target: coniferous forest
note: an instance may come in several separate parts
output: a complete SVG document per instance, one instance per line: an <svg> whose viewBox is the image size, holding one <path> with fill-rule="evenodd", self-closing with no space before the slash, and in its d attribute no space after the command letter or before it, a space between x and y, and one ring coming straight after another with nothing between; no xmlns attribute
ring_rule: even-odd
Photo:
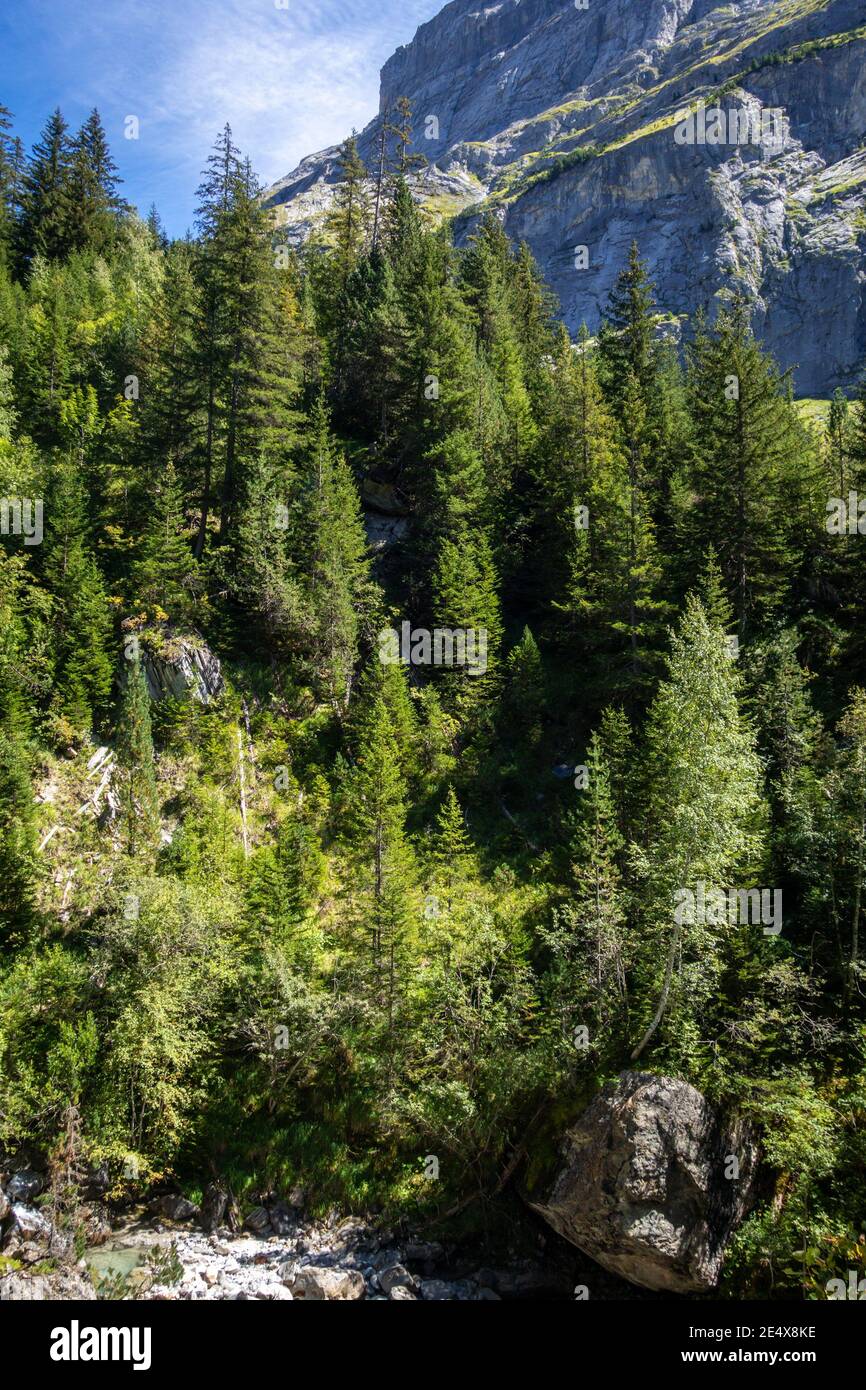
<svg viewBox="0 0 866 1390"><path fill-rule="evenodd" d="M624 1068L683 1078L759 1135L765 1183L727 1253L721 1296L811 1298L861 1260L866 1148L866 1007L861 920L866 886L866 583L857 490L866 497L866 394L809 410L751 332L749 307L734 292L677 338L658 309L639 245L620 268L599 333L571 340L526 247L510 245L494 215L462 229L438 222L412 198L410 121L383 132L383 167L367 172L352 138L341 148L341 183L324 225L296 251L262 206L257 176L225 127L204 166L193 233L169 241L155 208L145 222L126 203L98 112L75 133L57 109L29 154L0 108L0 1103L1 1153L40 1155L69 1210L82 1172L100 1170L113 1200L141 1201L168 1182L197 1202L210 1182L225 1184L240 1220L263 1196L303 1185L315 1210L383 1214L389 1221L469 1228L533 1191L563 1129ZM682 905L755 888L781 910L743 922ZM441 633L471 634L478 660L435 659ZM203 672L197 693L157 676Z"/></svg>

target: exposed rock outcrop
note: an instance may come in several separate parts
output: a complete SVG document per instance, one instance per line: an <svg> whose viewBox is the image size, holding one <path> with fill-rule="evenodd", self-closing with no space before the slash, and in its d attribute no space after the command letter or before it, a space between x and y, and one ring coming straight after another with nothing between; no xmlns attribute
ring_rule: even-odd
<svg viewBox="0 0 866 1390"><path fill-rule="evenodd" d="M44 1189L44 1176L33 1170L22 1170L12 1175L0 1193L0 1301L92 1299L95 1295L86 1267L77 1257L71 1236L57 1227L48 1214L27 1203Z"/></svg>
<svg viewBox="0 0 866 1390"><path fill-rule="evenodd" d="M26 1203L30 1202L43 1191L45 1181L44 1175L35 1170L26 1169L13 1173L6 1186L6 1196L11 1203Z"/></svg>
<svg viewBox="0 0 866 1390"><path fill-rule="evenodd" d="M200 1220L202 1228L206 1233L212 1233L224 1221L229 1205L229 1194L226 1188L215 1182L211 1182L205 1189L203 1194L200 1212Z"/></svg>
<svg viewBox="0 0 866 1390"><path fill-rule="evenodd" d="M387 61L381 73L380 113L405 94L414 103L414 144L430 164L413 178L415 196L437 214L458 215L458 240L469 235L479 209L497 210L513 240L526 239L560 300L565 321L575 333L584 320L592 331L632 239L636 239L656 281L660 310L675 320L735 289L751 298L757 330L785 368L794 367L797 394L827 396L836 386L851 387L866 358L866 14L860 0L608 0L509 0L485 7L472 0L453 0ZM339 172L333 148L308 158L267 193L290 240L302 241L319 222L330 204ZM675 132L684 111L700 102L738 115L775 111L770 138L742 143L678 143ZM371 170L376 164L379 117L359 135L359 149ZM586 267L574 252L586 247Z"/></svg>
<svg viewBox="0 0 866 1390"><path fill-rule="evenodd" d="M0 1278L0 1301L40 1301L93 1300L95 1296L94 1288L85 1270L75 1268L34 1275L14 1272Z"/></svg>
<svg viewBox="0 0 866 1390"><path fill-rule="evenodd" d="M219 696L224 687L219 660L198 635L161 635L158 643L147 640L142 642L142 660L150 696L156 701L166 697L179 698L188 696L206 705Z"/></svg>
<svg viewBox="0 0 866 1390"><path fill-rule="evenodd" d="M199 1215L199 1208L180 1194L171 1193L155 1198L148 1206L149 1212L153 1215L175 1223L183 1223L191 1221Z"/></svg>
<svg viewBox="0 0 866 1390"><path fill-rule="evenodd" d="M616 1082L606 1085L565 1137L559 1171L547 1195L532 1204L559 1233L612 1272L647 1288L685 1294L708 1291L717 1282L728 1240L747 1209L755 1184L756 1144L743 1126L725 1127L701 1093L683 1081L645 1073L623 1072Z"/></svg>

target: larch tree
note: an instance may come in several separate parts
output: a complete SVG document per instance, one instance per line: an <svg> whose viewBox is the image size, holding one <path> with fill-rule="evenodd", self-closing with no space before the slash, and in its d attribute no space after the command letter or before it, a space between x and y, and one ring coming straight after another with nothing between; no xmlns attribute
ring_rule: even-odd
<svg viewBox="0 0 866 1390"><path fill-rule="evenodd" d="M126 847L130 855L146 858L154 854L159 830L159 803L156 783L149 694L143 665L136 649L127 666L118 710L115 746L120 772L121 820Z"/></svg>
<svg viewBox="0 0 866 1390"><path fill-rule="evenodd" d="M672 635L666 675L650 708L646 731L647 819L653 828L646 847L634 851L639 874L640 957L638 965L640 1010L648 1020L631 1056L636 1061L664 1024L668 1041L677 1032L678 1046L687 1052L717 990L726 953L725 934L734 929L725 922L702 921L700 910L688 911L687 892L697 896L699 883L710 889L752 886L747 878L761 861L766 818L761 792L762 774L753 732L741 713L738 700L741 679L722 631L710 626L699 599L690 595L678 630Z"/></svg>

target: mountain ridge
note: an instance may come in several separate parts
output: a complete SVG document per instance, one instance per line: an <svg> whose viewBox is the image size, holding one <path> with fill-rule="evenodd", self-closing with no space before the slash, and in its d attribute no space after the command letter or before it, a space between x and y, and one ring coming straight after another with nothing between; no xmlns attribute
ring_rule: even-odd
<svg viewBox="0 0 866 1390"><path fill-rule="evenodd" d="M589 0L585 11L557 0L512 0L482 9L471 0L453 0L383 64L378 114L357 138L362 157L373 169L382 115L404 94L412 101L414 146L430 163L412 179L415 196L438 216L454 216L457 241L466 239L481 211L496 210L513 240L526 240L560 302L564 321L574 334L584 321L593 331L631 240L637 240L657 287L659 310L675 322L737 290L754 303L756 329L785 368L793 368L798 394L819 396L854 387L866 349L863 253L866 219L866 4L861 0L747 0L722 6L711 0ZM336 147L309 156L265 195L290 240L302 243L326 213L339 172ZM685 110L701 102L730 111L778 109L780 138L776 147L678 144L674 134ZM576 269L578 247L586 247L586 269Z"/></svg>

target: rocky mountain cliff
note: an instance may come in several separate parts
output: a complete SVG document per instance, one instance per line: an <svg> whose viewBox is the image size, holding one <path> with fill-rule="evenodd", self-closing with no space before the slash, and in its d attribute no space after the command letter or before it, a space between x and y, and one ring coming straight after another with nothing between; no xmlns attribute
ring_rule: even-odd
<svg viewBox="0 0 866 1390"><path fill-rule="evenodd" d="M754 300L756 329L784 366L794 368L797 395L826 396L837 386L852 388L866 358L866 0L602 0L453 0L387 61L381 73L380 113L358 137L362 157L374 169L382 118L404 94L413 102L415 147L430 163L413 180L417 197L436 215L455 215L457 239L465 239L481 211L495 209L513 240L526 239L559 299L564 319L575 333L584 320L592 331L633 238L650 264L661 309L673 322L735 289ZM328 207L338 173L335 148L310 156L265 195L292 241L304 240Z"/></svg>

